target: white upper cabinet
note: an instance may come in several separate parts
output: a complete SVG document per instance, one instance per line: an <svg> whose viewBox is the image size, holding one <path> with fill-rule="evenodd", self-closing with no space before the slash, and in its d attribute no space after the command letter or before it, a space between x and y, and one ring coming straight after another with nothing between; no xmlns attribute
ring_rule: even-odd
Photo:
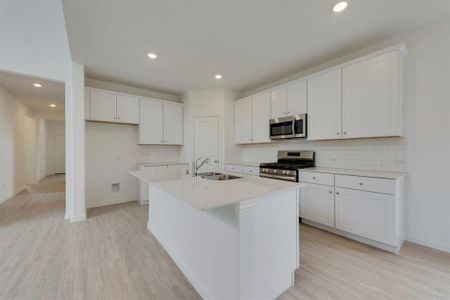
<svg viewBox="0 0 450 300"><path fill-rule="evenodd" d="M85 94L85 103L89 105L89 109L85 109L85 118L93 121L108 122L132 124L139 124L139 98L135 96L119 94L113 92L94 89L89 88Z"/></svg>
<svg viewBox="0 0 450 300"><path fill-rule="evenodd" d="M401 135L400 128L400 115L399 108L400 104L399 91L399 55L397 51L385 54L347 66L342 69L343 103L343 134L344 138L378 137L385 136L396 136Z"/></svg>
<svg viewBox="0 0 450 300"><path fill-rule="evenodd" d="M269 92L265 92L252 96L252 103L251 124L252 130L252 143L265 143L270 142L270 135L269 122L271 113L270 108L270 102L271 98Z"/></svg>
<svg viewBox="0 0 450 300"><path fill-rule="evenodd" d="M139 138L139 144L163 144L163 105L162 101L156 99L146 98L140 98L140 113Z"/></svg>
<svg viewBox="0 0 450 300"><path fill-rule="evenodd" d="M116 121L121 123L134 124L139 124L139 98L134 96L117 95L117 112Z"/></svg>
<svg viewBox="0 0 450 300"><path fill-rule="evenodd" d="M252 101L251 97L246 97L239 100L235 101L234 105L235 127L235 143L240 144L251 143L252 135Z"/></svg>
<svg viewBox="0 0 450 300"><path fill-rule="evenodd" d="M235 144L262 143L270 142L269 125L269 121L271 117L271 95L269 91L236 100L234 104L235 114Z"/></svg>
<svg viewBox="0 0 450 300"><path fill-rule="evenodd" d="M290 84L275 88L271 90L271 118L276 118L306 113L307 101L307 86L305 80L301 80Z"/></svg>
<svg viewBox="0 0 450 300"><path fill-rule="evenodd" d="M183 127L182 122L183 118L182 113L182 104L174 102L142 97L140 100L140 114L139 137L139 144L166 144L179 145L183 144Z"/></svg>
<svg viewBox="0 0 450 300"><path fill-rule="evenodd" d="M287 88L286 86L282 86L271 90L271 118L277 118L287 116L288 112L288 108L287 103L288 95Z"/></svg>
<svg viewBox="0 0 450 300"><path fill-rule="evenodd" d="M91 120L109 122L116 122L116 94L108 92L96 90L90 90L90 102Z"/></svg>
<svg viewBox="0 0 450 300"><path fill-rule="evenodd" d="M321 74L308 80L308 140L318 140L337 139L341 138L341 69L335 69Z"/></svg>
<svg viewBox="0 0 450 300"><path fill-rule="evenodd" d="M301 80L288 85L287 88L287 114L292 115L303 114L307 112L307 84L306 80Z"/></svg>
<svg viewBox="0 0 450 300"><path fill-rule="evenodd" d="M164 101L163 104L163 121L164 135L163 133L164 140L164 144L180 145L183 144L183 133L182 131L183 125L182 104L174 102Z"/></svg>

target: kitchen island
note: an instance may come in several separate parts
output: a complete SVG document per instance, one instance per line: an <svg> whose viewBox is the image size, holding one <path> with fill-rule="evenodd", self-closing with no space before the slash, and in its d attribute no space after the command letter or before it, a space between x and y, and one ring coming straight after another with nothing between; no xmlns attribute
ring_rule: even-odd
<svg viewBox="0 0 450 300"><path fill-rule="evenodd" d="M181 171L154 173L142 171L134 171L129 173L149 184L149 213L148 228L182 271L203 299L274 299L294 284L294 273L299 264L298 203L298 189L301 184L250 176L242 176L237 179L219 181L188 175Z"/></svg>

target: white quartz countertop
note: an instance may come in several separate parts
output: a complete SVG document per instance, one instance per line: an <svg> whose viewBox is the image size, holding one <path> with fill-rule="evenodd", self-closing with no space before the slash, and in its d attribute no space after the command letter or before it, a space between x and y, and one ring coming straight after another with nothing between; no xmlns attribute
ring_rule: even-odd
<svg viewBox="0 0 450 300"><path fill-rule="evenodd" d="M143 166L156 166L173 165L188 165L188 163L180 162L142 162L144 163L139 163L136 165Z"/></svg>
<svg viewBox="0 0 450 300"><path fill-rule="evenodd" d="M253 167L259 167L260 165L260 163L258 162L228 162L225 164L232 165L248 166Z"/></svg>
<svg viewBox="0 0 450 300"><path fill-rule="evenodd" d="M145 181L151 186L158 188L160 190L201 210L225 206L246 200L262 197L267 195L285 190L298 188L303 185L299 183L263 178L256 176L237 174L233 174L243 178L221 181L205 179L198 176L194 177L181 171L177 171L158 172L158 174L152 174L152 172L142 170L128 172L133 176Z"/></svg>
<svg viewBox="0 0 450 300"><path fill-rule="evenodd" d="M327 173L343 175L357 176L368 177L378 178L391 179L397 179L402 177L407 176L407 173L395 172L376 171L368 170L355 170L351 169L331 168L316 167L314 168L308 168L300 169L300 171L324 173Z"/></svg>

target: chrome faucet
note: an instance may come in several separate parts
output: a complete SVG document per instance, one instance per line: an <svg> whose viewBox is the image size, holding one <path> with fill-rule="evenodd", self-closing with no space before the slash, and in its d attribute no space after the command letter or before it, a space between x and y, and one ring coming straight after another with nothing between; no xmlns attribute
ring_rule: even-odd
<svg viewBox="0 0 450 300"><path fill-rule="evenodd" d="M200 157L193 162L192 163L192 175L193 177L197 176L197 171L204 165L211 162L209 158L206 158L201 161L200 164L198 163L202 158Z"/></svg>

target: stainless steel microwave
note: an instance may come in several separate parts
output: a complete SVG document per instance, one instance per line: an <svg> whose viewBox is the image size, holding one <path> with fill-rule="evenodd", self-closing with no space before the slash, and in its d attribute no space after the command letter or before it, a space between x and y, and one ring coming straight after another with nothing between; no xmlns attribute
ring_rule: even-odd
<svg viewBox="0 0 450 300"><path fill-rule="evenodd" d="M275 140L281 139L304 138L307 136L307 114L301 114L299 115L290 116L286 117L276 118L270 120L270 139Z"/></svg>

